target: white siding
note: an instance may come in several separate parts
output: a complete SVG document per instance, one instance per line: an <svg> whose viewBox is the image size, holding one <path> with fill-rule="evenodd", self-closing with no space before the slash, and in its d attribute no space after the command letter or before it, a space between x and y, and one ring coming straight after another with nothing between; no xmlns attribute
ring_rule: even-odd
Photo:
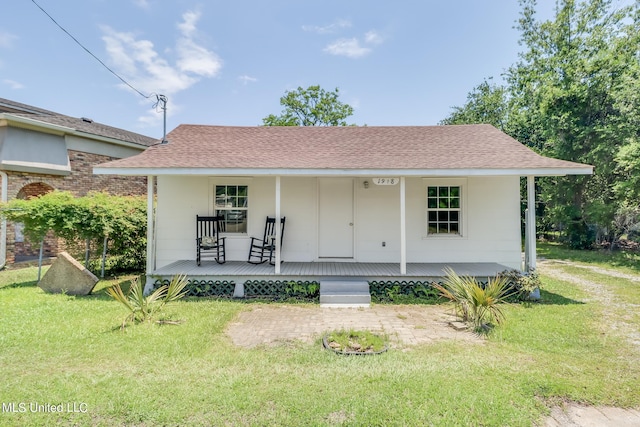
<svg viewBox="0 0 640 427"><path fill-rule="evenodd" d="M171 177L159 176L157 180L157 244L156 249L157 257L156 264L158 268L177 260L195 259L195 244L196 232L195 219L196 215L209 215L208 179L198 177Z"/></svg>
<svg viewBox="0 0 640 427"><path fill-rule="evenodd" d="M463 236L426 236L426 187L430 180L418 178L406 178L406 192L407 262L494 262L520 269L520 232L519 177L471 177L461 179L465 188L463 200ZM158 177L158 221L157 266L161 267L176 260L195 259L195 215L213 214L213 191L216 184L247 184L249 188L248 234L240 236L229 236L227 240L227 260L246 260L250 236L262 237L265 217L275 214L275 177L244 178ZM354 260L360 262L400 262L400 186L375 186L370 179L356 178L355 183L355 249ZM281 213L287 218L282 257L285 261L309 262L317 260L317 200L317 179L305 177L282 177L281 194ZM364 181L369 181L369 187L364 189Z"/></svg>

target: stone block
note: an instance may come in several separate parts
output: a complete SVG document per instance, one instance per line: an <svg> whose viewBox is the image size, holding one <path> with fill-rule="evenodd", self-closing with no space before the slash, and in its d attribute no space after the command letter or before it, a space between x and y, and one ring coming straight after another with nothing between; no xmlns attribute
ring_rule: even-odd
<svg viewBox="0 0 640 427"><path fill-rule="evenodd" d="M76 260L66 252L61 252L53 263L49 269L41 279L38 286L46 292L53 293L59 293L64 292L70 295L86 295L90 294L99 279Z"/></svg>

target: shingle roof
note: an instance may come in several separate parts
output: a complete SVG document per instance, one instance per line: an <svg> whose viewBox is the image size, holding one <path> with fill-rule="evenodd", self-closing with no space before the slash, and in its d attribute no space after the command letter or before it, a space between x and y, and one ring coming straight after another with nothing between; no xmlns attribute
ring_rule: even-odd
<svg viewBox="0 0 640 427"><path fill-rule="evenodd" d="M158 142L158 140L147 136L106 125L81 118L72 117L57 113L47 110L6 99L0 97L0 113L5 113L10 115L66 127L73 129L76 131L98 136L116 139L117 140L136 144L148 147Z"/></svg>
<svg viewBox="0 0 640 427"><path fill-rule="evenodd" d="M308 170L329 169L344 170L373 169L379 170L522 169L569 169L580 173L591 166L541 156L499 130L489 125L410 126L394 127L240 127L189 125L181 125L167 135L168 144L155 146L135 156L96 166L105 170L112 169L269 169Z"/></svg>

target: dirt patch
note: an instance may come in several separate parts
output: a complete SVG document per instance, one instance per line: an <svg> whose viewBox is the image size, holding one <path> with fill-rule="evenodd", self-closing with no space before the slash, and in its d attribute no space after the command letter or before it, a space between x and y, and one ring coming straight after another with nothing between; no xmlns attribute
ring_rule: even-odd
<svg viewBox="0 0 640 427"><path fill-rule="evenodd" d="M300 340L311 344L324 333L332 330L347 329L365 330L385 334L389 337L392 348L403 348L408 346L444 340L454 340L475 343L483 343L483 338L467 330L455 330L449 323L457 320L450 308L440 306L378 305L368 308L322 308L318 306L265 305L253 307L249 310L241 312L236 320L229 325L226 332L236 346L250 348L260 345L272 345L285 341Z"/></svg>

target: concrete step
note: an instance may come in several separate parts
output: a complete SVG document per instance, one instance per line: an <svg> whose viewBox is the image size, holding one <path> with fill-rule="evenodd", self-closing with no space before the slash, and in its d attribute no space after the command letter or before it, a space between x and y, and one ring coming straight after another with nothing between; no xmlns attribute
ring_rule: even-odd
<svg viewBox="0 0 640 427"><path fill-rule="evenodd" d="M364 281L344 281L330 280L328 281L321 281L320 286L320 303L321 307L370 307L371 299L368 282Z"/></svg>

